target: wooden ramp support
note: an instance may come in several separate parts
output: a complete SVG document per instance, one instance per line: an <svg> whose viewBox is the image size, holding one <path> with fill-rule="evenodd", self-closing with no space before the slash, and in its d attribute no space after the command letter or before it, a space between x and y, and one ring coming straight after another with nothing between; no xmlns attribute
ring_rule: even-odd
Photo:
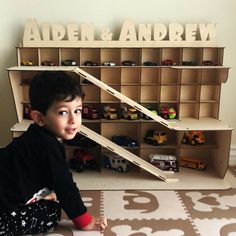
<svg viewBox="0 0 236 236"><path fill-rule="evenodd" d="M91 75L78 67L74 67L74 72L78 74L84 78L88 80L102 89L106 91L117 98L133 107L138 110L138 111L143 113L150 117L156 121L170 129L174 129L170 124L170 123L161 117L155 114L149 110L131 99L124 95L119 92Z"/></svg>
<svg viewBox="0 0 236 236"><path fill-rule="evenodd" d="M162 180L168 182L177 182L178 180L179 179L169 178L167 177L164 172L154 166L146 161L137 156L123 148L109 140L95 132L88 128L82 125L81 124L80 133L83 135L95 141L109 150L123 157L132 163L141 168L147 171ZM167 172L170 173L172 172Z"/></svg>

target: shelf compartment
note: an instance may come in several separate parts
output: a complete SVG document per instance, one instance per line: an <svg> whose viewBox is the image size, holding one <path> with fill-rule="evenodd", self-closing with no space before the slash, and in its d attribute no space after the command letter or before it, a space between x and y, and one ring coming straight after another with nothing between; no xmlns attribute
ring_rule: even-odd
<svg viewBox="0 0 236 236"><path fill-rule="evenodd" d="M141 70L141 85L156 85L160 83L160 73L161 69L159 68L144 68L144 66Z"/></svg>
<svg viewBox="0 0 236 236"><path fill-rule="evenodd" d="M209 117L213 118L218 119L219 115L219 103L200 103L200 107L199 116L202 117Z"/></svg>
<svg viewBox="0 0 236 236"><path fill-rule="evenodd" d="M183 48L183 51L182 62L191 62L195 64L196 65L201 65L202 63L202 49L196 48Z"/></svg>
<svg viewBox="0 0 236 236"><path fill-rule="evenodd" d="M103 48L102 47L101 52L100 56L101 56L100 62L101 60L101 65L103 65L103 63L107 61L114 62L116 66L118 66L122 63L120 63L121 59L121 52L119 48Z"/></svg>
<svg viewBox="0 0 236 236"><path fill-rule="evenodd" d="M34 66L38 66L39 64L39 56L38 49L36 48L17 48L17 55L18 53L17 58L18 66L21 66L22 62L25 61L32 61L32 62Z"/></svg>
<svg viewBox="0 0 236 236"><path fill-rule="evenodd" d="M203 48L203 59L201 60L206 61L211 61L215 64L219 66L222 66L223 64L223 56L224 48Z"/></svg>
<svg viewBox="0 0 236 236"><path fill-rule="evenodd" d="M140 85L140 72L139 68L129 67L131 68L127 67L124 67L126 68L121 68L121 85Z"/></svg>
<svg viewBox="0 0 236 236"><path fill-rule="evenodd" d="M192 69L182 69L181 72L181 84L200 84L201 80L201 72L200 70Z"/></svg>
<svg viewBox="0 0 236 236"><path fill-rule="evenodd" d="M126 85L128 86L121 86L121 91L120 91L122 94L135 101L138 102L140 101L140 86Z"/></svg>
<svg viewBox="0 0 236 236"><path fill-rule="evenodd" d="M203 171L209 171L210 165L210 163L213 161L210 159L214 158L213 155L212 149L207 149L201 148L198 144L198 148L194 149L194 151L190 149L181 149L180 152L180 158L182 157L186 157L193 160L200 160L205 164L207 169ZM200 173L199 174L200 176L202 173L202 171L196 169L195 171ZM185 169L185 167L181 168L181 171L184 171Z"/></svg>
<svg viewBox="0 0 236 236"><path fill-rule="evenodd" d="M167 85L163 85L161 86L160 97L160 102L165 103L163 102L171 103L175 103L179 101L179 86L177 85L178 86Z"/></svg>
<svg viewBox="0 0 236 236"><path fill-rule="evenodd" d="M181 82L179 81L180 75L181 70L180 72L180 70L176 70L171 68L161 68L161 84L178 84Z"/></svg>
<svg viewBox="0 0 236 236"><path fill-rule="evenodd" d="M200 89L200 85L182 85L180 91L180 102L199 102Z"/></svg>
<svg viewBox="0 0 236 236"><path fill-rule="evenodd" d="M176 63L176 65L181 65L182 63L182 52L181 54L182 50L179 48L162 48L161 51L161 61L169 60L173 60L174 63Z"/></svg>
<svg viewBox="0 0 236 236"><path fill-rule="evenodd" d="M124 60L129 60L135 62L137 66L140 65L140 49L136 48L122 48L121 51L121 62L126 61Z"/></svg>
<svg viewBox="0 0 236 236"><path fill-rule="evenodd" d="M105 67L107 68L101 68L101 81L109 85L120 85L121 83L121 78L120 80L121 74L120 68L111 68Z"/></svg>
<svg viewBox="0 0 236 236"><path fill-rule="evenodd" d="M144 86L146 85L142 86L140 93L140 101L143 102L159 103L160 97L160 86Z"/></svg>
<svg viewBox="0 0 236 236"><path fill-rule="evenodd" d="M59 49L57 48L41 48L40 51L40 65L42 65L42 62L47 61L49 61L53 63L57 66L61 65L61 60L59 63Z"/></svg>
<svg viewBox="0 0 236 236"><path fill-rule="evenodd" d="M179 119L184 118L193 118L198 119L199 117L199 103L180 103L179 112Z"/></svg>
<svg viewBox="0 0 236 236"><path fill-rule="evenodd" d="M62 62L66 60L71 60L75 61L78 66L80 65L80 49L76 48L60 48L60 54L61 62Z"/></svg>
<svg viewBox="0 0 236 236"><path fill-rule="evenodd" d="M97 86L93 85L88 85L90 86L82 86L82 88L85 94L84 102L87 103L96 103L100 101L100 90Z"/></svg>
<svg viewBox="0 0 236 236"><path fill-rule="evenodd" d="M161 65L161 49L157 48L143 48L141 52L141 64L143 65L144 62L149 62L147 61L157 63L157 65Z"/></svg>
<svg viewBox="0 0 236 236"><path fill-rule="evenodd" d="M100 64L100 49L98 48L81 48L80 51L80 62L82 66L83 66L86 61L92 61L94 63L98 63L99 66Z"/></svg>
<svg viewBox="0 0 236 236"><path fill-rule="evenodd" d="M144 160L148 162L150 161L149 159L149 155L152 154L157 154L172 155L176 156L177 160L178 158L178 149L176 148L163 148L160 146L155 147L157 148L150 147L152 148L142 148L140 152L140 157Z"/></svg>
<svg viewBox="0 0 236 236"><path fill-rule="evenodd" d="M147 121L143 121L141 124L141 130L140 137L141 149L144 148L150 149L149 148L153 149L160 148L166 149L167 148L177 148L176 131L168 129L168 128L162 126L158 123L149 122ZM165 144L155 145L151 145L144 142L144 139L148 131L149 130L156 130L160 132L165 132L167 136L167 143Z"/></svg>
<svg viewBox="0 0 236 236"><path fill-rule="evenodd" d="M101 125L101 135L110 140L111 140L112 135L123 135L128 136L138 141L138 145L139 143L139 128L140 124L136 122L126 122L116 123L115 125L111 122L106 122L104 121Z"/></svg>
<svg viewBox="0 0 236 236"><path fill-rule="evenodd" d="M203 85L201 86L200 101L203 102L218 102L220 98L220 96L221 86L219 85Z"/></svg>
<svg viewBox="0 0 236 236"><path fill-rule="evenodd" d="M99 68L95 67L83 67L84 72L85 71L96 78L96 79L100 80L100 75L101 73ZM84 79L83 77L82 77L81 78L82 83ZM90 81L89 82L90 84Z"/></svg>
<svg viewBox="0 0 236 236"><path fill-rule="evenodd" d="M120 102L120 100L106 91L105 90L101 90L101 102L104 103L115 103ZM109 86L111 87L119 92L120 92L121 88L122 87L118 86L112 85L113 86Z"/></svg>
<svg viewBox="0 0 236 236"><path fill-rule="evenodd" d="M204 84L216 84L225 83L227 81L228 75L228 68L222 68L218 69L202 69L202 79L201 83Z"/></svg>

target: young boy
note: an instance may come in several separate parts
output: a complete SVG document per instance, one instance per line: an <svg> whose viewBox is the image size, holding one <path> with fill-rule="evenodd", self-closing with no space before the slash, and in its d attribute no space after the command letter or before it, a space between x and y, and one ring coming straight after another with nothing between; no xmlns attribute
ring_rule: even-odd
<svg viewBox="0 0 236 236"><path fill-rule="evenodd" d="M82 200L78 189L69 170L65 157L65 152L62 141L72 139L80 129L81 121L82 102L84 95L80 86L79 80L71 77L65 73L59 72L43 72L35 76L30 83L29 95L32 112L31 115L34 122L23 135L15 139L7 146L0 151L0 235L22 235L46 232L50 229L54 228L59 222L62 208L74 223L77 228L84 230L104 230L107 225L106 219L101 217L95 218L89 214ZM55 192L39 200L36 193L40 191L43 194L45 189L47 195L48 190Z"/></svg>

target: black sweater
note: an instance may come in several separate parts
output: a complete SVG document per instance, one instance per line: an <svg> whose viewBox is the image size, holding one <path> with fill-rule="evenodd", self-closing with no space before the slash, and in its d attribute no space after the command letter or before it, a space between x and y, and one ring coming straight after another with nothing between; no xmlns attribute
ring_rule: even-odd
<svg viewBox="0 0 236 236"><path fill-rule="evenodd" d="M36 192L45 187L55 191L60 204L62 208L66 213L72 219L86 212L87 210L83 203L78 189L72 178L72 175L68 168L65 156L65 151L63 145L52 135L45 129L33 123L23 135L13 140L9 145L2 149L0 149L0 212L6 210L10 210L21 204L25 204Z"/></svg>

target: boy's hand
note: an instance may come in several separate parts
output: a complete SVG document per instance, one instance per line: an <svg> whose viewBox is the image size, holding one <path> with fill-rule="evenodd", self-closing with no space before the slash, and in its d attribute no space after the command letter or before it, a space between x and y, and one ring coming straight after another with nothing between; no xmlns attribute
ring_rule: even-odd
<svg viewBox="0 0 236 236"><path fill-rule="evenodd" d="M104 230L107 226L107 219L103 217L93 217L92 221L89 224L82 228L82 230L88 231L90 230L94 230L103 232Z"/></svg>

